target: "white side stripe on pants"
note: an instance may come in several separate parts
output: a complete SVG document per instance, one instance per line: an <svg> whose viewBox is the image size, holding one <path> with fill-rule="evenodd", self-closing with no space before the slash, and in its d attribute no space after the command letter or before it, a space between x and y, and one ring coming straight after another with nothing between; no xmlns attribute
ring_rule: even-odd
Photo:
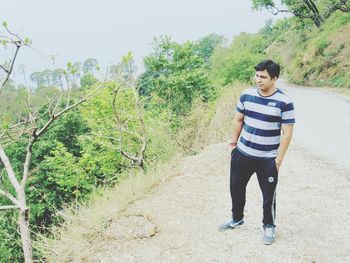
<svg viewBox="0 0 350 263"><path fill-rule="evenodd" d="M275 223L275 218L276 214L275 211L275 207L276 199L275 201L276 197L276 187L273 195L273 198L271 206L271 210L272 216L273 226Z"/></svg>

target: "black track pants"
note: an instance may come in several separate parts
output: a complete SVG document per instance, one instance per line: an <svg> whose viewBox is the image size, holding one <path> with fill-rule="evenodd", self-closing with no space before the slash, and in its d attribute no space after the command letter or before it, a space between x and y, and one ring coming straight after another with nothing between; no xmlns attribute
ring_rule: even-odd
<svg viewBox="0 0 350 263"><path fill-rule="evenodd" d="M236 148L232 151L231 156L230 183L230 190L232 202L232 216L235 221L243 219L244 215L244 208L246 200L246 186L253 173L256 173L261 191L263 196L263 224L275 225L276 205L276 188L278 180L278 173L274 157L270 159L261 159L251 158L244 155Z"/></svg>

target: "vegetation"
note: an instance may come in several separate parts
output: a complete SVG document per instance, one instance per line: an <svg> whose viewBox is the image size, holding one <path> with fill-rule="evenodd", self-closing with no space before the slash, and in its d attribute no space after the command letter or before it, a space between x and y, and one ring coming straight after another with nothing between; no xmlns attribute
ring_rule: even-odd
<svg viewBox="0 0 350 263"><path fill-rule="evenodd" d="M350 16L348 12L333 12L328 16L324 15L330 2L318 1L316 6L322 19L319 25L312 19L301 19L297 16L283 19L273 24L269 22L256 34L241 33L227 44L222 36L212 34L195 41L177 43L166 35L154 40L152 53L144 59L145 72L137 79L131 52L122 58L120 63L111 67L108 79L102 80L98 74L99 70L98 60L90 58L83 62L67 63L67 68L35 72L30 75L31 84L17 85L10 78L18 47L14 42L10 60L1 64L0 112L1 128L0 144L2 151L0 167L0 235L0 254L3 261L23 262L24 258L22 242L17 220L21 210L11 202L10 196L18 199L18 190L12 183L24 179L25 219L36 245L33 254L36 259L58 260L57 256L69 255L63 261L78 257L89 245L89 241L101 235L111 219L130 203L163 180L177 173L167 173L179 154L195 154L208 144L228 139L235 100L242 89L251 83L255 65L261 60L270 56L281 63L284 76L298 84L345 87L349 88L350 78L348 55L350 51L349 38ZM307 1L283 1L292 13L313 12L304 8ZM276 8L273 1L254 1L254 8ZM15 177L11 176L4 156L7 156ZM21 69L23 76L29 76L23 65ZM23 47L30 44L30 40L20 42ZM347 1L333 1L334 5L338 3L347 5ZM16 131L17 125L24 128ZM0 44L10 46L10 42ZM87 94L94 94L86 99Z"/></svg>
<svg viewBox="0 0 350 263"><path fill-rule="evenodd" d="M94 193L105 187L111 187L119 182L127 174L144 172L169 159L180 149L176 144L185 144L174 140L176 132L195 100L211 101L216 93L207 76L209 71L209 58L217 42L215 36L210 36L198 42L188 42L182 45L172 42L170 47L175 55L168 62L169 74L162 76L165 81L164 89L154 89L154 85L148 85L158 81L154 74L146 73L148 77L138 81L134 76L132 54L125 55L120 64L114 66L109 80L102 82L95 77L98 69L97 60L91 59L85 61L82 68L85 75L80 78L80 63L68 63L66 69L48 70L32 73L31 78L35 86L22 91L6 82L3 89L23 103L20 109L16 106L14 111L3 111L1 118L3 122L1 137L2 178L0 207L7 210L1 211L2 239L0 250L1 258L6 261L10 260L31 262L31 250L29 233L44 234L49 235L48 229L53 226L62 222L68 206L78 207ZM17 206L12 204L19 193L15 183L19 179L23 188L23 205L26 234L24 238L21 230L23 244L13 242L13 237L19 240L17 228ZM163 56L154 56L151 61L156 65L161 63ZM24 127L23 132L15 133L17 125ZM38 250L34 250L34 258L42 257ZM171 99L164 94L176 90ZM171 105L172 99L179 103Z"/></svg>
<svg viewBox="0 0 350 263"><path fill-rule="evenodd" d="M221 47L215 50L212 59L212 65L211 78L221 85L225 85L237 80L249 82L253 76L254 72L254 65L266 57L265 49L268 47L268 43L264 37L260 35L241 33L240 35L236 36L229 47Z"/></svg>
<svg viewBox="0 0 350 263"><path fill-rule="evenodd" d="M325 21L336 11L350 12L350 1L346 0L323 0L319 1L311 0L282 0L281 4L285 5L286 8L280 8L276 5L276 1L268 0L253 0L253 7L256 9L260 9L265 8L272 12L275 16L279 13L290 13L302 20L311 20L319 29Z"/></svg>
<svg viewBox="0 0 350 263"><path fill-rule="evenodd" d="M110 222L121 214L125 208L136 200L143 197L148 192L161 183L179 174L178 165L181 155L197 152L210 143L221 142L229 139L231 133L233 112L234 105L246 84L240 83L233 83L217 91L218 95L217 100L211 103L204 103L199 100L194 103L191 110L181 123L181 131L176 135L177 139L181 144L171 144L173 151L168 162L155 166L144 173L133 172L132 176L125 174L120 174L121 181L115 187L102 190L93 194L88 203L84 204L77 209L73 206L63 214L64 222L59 228L54 228L51 230L52 236L48 238L42 235L37 243L37 248L47 257L48 262L69 262L75 260L82 260L88 257L93 243L106 238L105 235ZM168 148L168 144L175 141L171 138L163 138L168 135L164 130L161 134L159 130L162 126L152 127L152 133L158 130L153 138L161 141L159 144L164 150Z"/></svg>
<svg viewBox="0 0 350 263"><path fill-rule="evenodd" d="M197 97L201 97L206 101L214 96L214 90L208 81L209 71L209 66L206 62L208 59L208 54L205 54L205 49L191 42L187 42L183 44L179 44L172 41L170 37L164 36L154 41L154 53L146 57L144 61L146 70L142 77L142 84L141 92L146 96L156 94L164 103L168 105L171 114L178 116L185 115L191 107L192 103Z"/></svg>
<svg viewBox="0 0 350 263"><path fill-rule="evenodd" d="M270 32L271 40L272 43L266 51L270 57L277 57L285 69L284 73L287 78L295 83L310 86L323 86L330 87L349 88L350 79L349 62L346 58L350 51L348 31L350 27L350 13L339 13L332 16L324 23L321 29L308 25L301 24L296 20L292 18L282 20L272 27L266 26L261 33Z"/></svg>

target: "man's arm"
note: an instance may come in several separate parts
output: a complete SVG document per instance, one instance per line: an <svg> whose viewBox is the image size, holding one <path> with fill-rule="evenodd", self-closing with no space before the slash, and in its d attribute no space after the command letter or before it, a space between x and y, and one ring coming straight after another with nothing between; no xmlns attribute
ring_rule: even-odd
<svg viewBox="0 0 350 263"><path fill-rule="evenodd" d="M244 114L240 113L241 112L236 112L234 116L233 125L233 132L232 139L230 145L233 150L237 145L238 140L242 130L244 117Z"/></svg>
<svg viewBox="0 0 350 263"><path fill-rule="evenodd" d="M284 157L288 148L292 137L294 124L292 125L282 124L281 128L282 132L279 149L278 150L276 158L276 163L277 169L279 169L282 163Z"/></svg>

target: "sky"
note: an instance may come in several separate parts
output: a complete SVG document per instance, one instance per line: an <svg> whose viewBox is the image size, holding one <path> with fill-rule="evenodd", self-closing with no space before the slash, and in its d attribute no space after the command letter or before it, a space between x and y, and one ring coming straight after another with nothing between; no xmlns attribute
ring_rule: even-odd
<svg viewBox="0 0 350 263"><path fill-rule="evenodd" d="M102 69L112 64L116 64L120 61L121 57L131 51L140 71L142 71L142 58L151 53L153 39L162 35L170 35L174 41L181 43L187 40L196 40L212 33L223 35L230 41L241 32L256 33L269 18L276 19L273 15L266 11L252 11L250 0L135 0L101 0L97 1L89 0L61 0L57 1L49 0L0 0L0 22L6 21L12 31L32 39L32 48L23 48L20 52L17 59L15 69L20 65L24 64L29 72L58 68L64 68L68 62L83 62L88 58L96 58L99 62ZM19 78L19 74L15 72L15 79ZM50 58L53 54L55 58L53 62Z"/></svg>

